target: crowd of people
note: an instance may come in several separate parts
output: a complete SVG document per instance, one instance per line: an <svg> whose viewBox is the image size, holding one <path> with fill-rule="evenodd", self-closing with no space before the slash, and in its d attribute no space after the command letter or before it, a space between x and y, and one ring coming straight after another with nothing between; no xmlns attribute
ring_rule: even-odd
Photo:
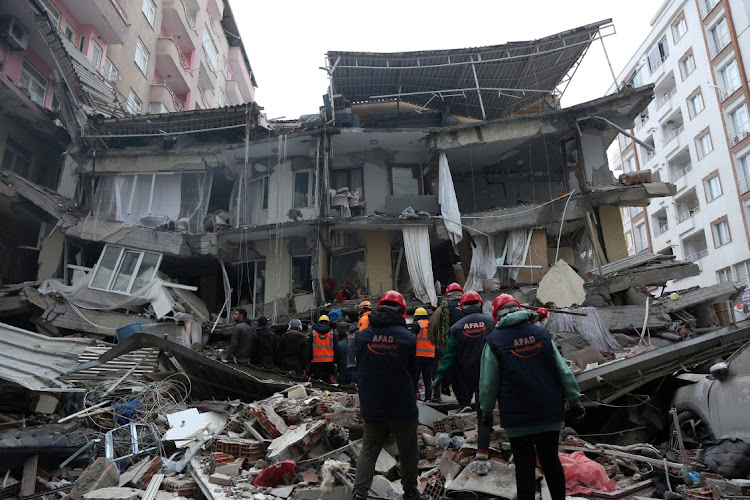
<svg viewBox="0 0 750 500"><path fill-rule="evenodd" d="M499 407L501 424L509 440L514 458L518 500L535 499L537 459L543 471L553 500L565 499L565 478L557 453L559 435L564 423L580 423L585 415L576 381L552 340L549 330L536 323L546 318L547 310L524 307L510 294L501 294L492 301L492 316L483 312L484 302L477 292L464 290L458 283L447 286L445 298L431 315L423 306L415 309L411 326L407 327L407 307L402 294L392 290L385 293L375 307L367 299L358 305L358 318L345 333L337 333L336 324L323 314L308 334L299 320L292 319L284 333L277 335L270 331L266 317L257 318L255 329L248 321L246 311L239 309L235 312L236 325L225 359L240 363L247 362L266 368L275 368L329 382L336 377L340 384L356 384L360 399L360 413L364 423L363 445L357 467L353 495L354 500L367 498L380 451L391 434L398 446L405 500L425 500L429 498L417 492L417 464L419 453L417 439L419 384L420 376L424 384L424 399L441 400L441 394L452 389L461 412L476 411L478 424L478 441L474 471L481 476L490 472L489 446L495 408Z"/></svg>

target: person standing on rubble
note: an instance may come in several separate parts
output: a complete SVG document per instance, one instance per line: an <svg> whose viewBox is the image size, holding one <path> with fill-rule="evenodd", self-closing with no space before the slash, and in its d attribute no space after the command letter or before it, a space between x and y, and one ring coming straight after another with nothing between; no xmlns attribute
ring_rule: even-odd
<svg viewBox="0 0 750 500"><path fill-rule="evenodd" d="M329 383L334 372L334 334L331 328L328 315L321 315L316 326L310 334L308 342L308 349L312 366L312 378L320 380Z"/></svg>
<svg viewBox="0 0 750 500"><path fill-rule="evenodd" d="M555 346L548 330L532 323L539 315L546 315L546 310L540 309L536 313L521 309L519 302L510 294L500 294L493 302L493 317L497 326L487 337L482 355L479 391L481 412L479 416L480 427L476 470L478 474L486 474L489 469L487 460L493 412L497 401L500 409L501 423L509 440L515 463L518 500L531 500L535 498L536 486L535 473L537 457L548 484L552 500L564 500L566 495L564 472L558 456L559 435L566 417L564 406L566 399L570 405L569 420L573 424L583 421L585 411L580 402L580 391L573 375ZM484 453L484 463L480 463L480 453Z"/></svg>
<svg viewBox="0 0 750 500"><path fill-rule="evenodd" d="M389 435L393 434L398 447L404 494L404 500L430 500L427 496L420 494L417 490L417 465L419 453L417 437L418 414L415 395L417 391L416 358L416 337L407 329L405 320L407 315L404 297L401 293L392 290L385 293L378 303L378 308L369 315L370 326L356 333L358 384L361 416L364 421L363 446L357 462L353 500L367 499L374 475L377 459Z"/></svg>
<svg viewBox="0 0 750 500"><path fill-rule="evenodd" d="M355 339L357 331L361 331L370 326L369 320L369 316L372 311L372 302L368 300L363 300L358 306L357 310L358 314L358 319L356 323L352 323L347 334L346 341L347 349L345 363L341 368L347 372L342 378L350 383L356 383L357 377L356 352L356 343Z"/></svg>
<svg viewBox="0 0 750 500"><path fill-rule="evenodd" d="M459 409L470 407L471 401L478 391L480 362L486 336L492 331L494 323L493 318L482 313L483 301L478 293L473 291L464 292L459 305L464 316L451 327L445 354L437 374L438 379L444 381L451 377L454 392L458 401Z"/></svg>
<svg viewBox="0 0 750 500"><path fill-rule="evenodd" d="M273 369L275 366L275 357L278 346L278 338L268 327L268 321L266 317L262 316L257 319L257 326L252 344L252 352L253 364L265 369Z"/></svg>
<svg viewBox="0 0 750 500"><path fill-rule="evenodd" d="M434 344L428 340L428 314L424 307L418 307L414 313L411 330L416 336L417 343L416 348L417 378L421 373L425 388L425 400L429 400L431 396L432 382L435 376L436 365L435 360L436 349Z"/></svg>
<svg viewBox="0 0 750 500"><path fill-rule="evenodd" d="M464 316L459 306L463 293L463 288L458 283L454 282L446 286L446 294L440 305L434 312L431 317L428 324L428 339L432 344L436 346L436 366L441 365L442 358L446 351L448 341L450 334L450 328ZM433 386L433 391L432 400L438 402L441 400L440 394L442 389L443 394L449 395L450 391L448 387L452 381L448 378L443 379L435 379Z"/></svg>
<svg viewBox="0 0 750 500"><path fill-rule="evenodd" d="M299 376L305 369L308 357L308 348L306 336L303 332L303 326L301 321L297 318L290 320L287 330L280 336L276 359L276 364L281 370L290 371Z"/></svg>
<svg viewBox="0 0 750 500"><path fill-rule="evenodd" d="M239 308L234 311L233 318L235 322L229 346L225 352L222 361L233 361L239 364L245 364L250 362L254 333L254 329L247 321L247 312L244 308Z"/></svg>

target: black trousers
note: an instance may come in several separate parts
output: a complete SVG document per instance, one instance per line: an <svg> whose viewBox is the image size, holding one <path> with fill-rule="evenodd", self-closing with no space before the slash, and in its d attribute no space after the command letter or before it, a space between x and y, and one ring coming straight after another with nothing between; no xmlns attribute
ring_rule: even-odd
<svg viewBox="0 0 750 500"><path fill-rule="evenodd" d="M317 379L329 383L332 375L333 374L334 364L333 362L314 362L311 369L313 379Z"/></svg>
<svg viewBox="0 0 750 500"><path fill-rule="evenodd" d="M537 457L541 466L550 490L552 500L565 500L565 478L563 469L558 456L559 431L551 431L509 439L516 469L515 475L517 484L518 500L534 500L536 491L535 472Z"/></svg>
<svg viewBox="0 0 750 500"><path fill-rule="evenodd" d="M432 392L432 384L435 376L436 368L435 358L416 356L417 379L421 373L424 382L425 390L425 400L430 399Z"/></svg>
<svg viewBox="0 0 750 500"><path fill-rule="evenodd" d="M457 376L453 378L452 387L458 403L459 410L470 405L473 397L477 402L479 401L478 388L479 387L462 378Z"/></svg>

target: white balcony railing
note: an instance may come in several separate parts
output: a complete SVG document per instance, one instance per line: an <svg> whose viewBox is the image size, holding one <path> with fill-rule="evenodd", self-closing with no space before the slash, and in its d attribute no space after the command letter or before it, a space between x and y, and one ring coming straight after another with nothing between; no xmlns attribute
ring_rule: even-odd
<svg viewBox="0 0 750 500"><path fill-rule="evenodd" d="M688 164L680 170L672 175L670 178L670 183L674 183L679 179L683 177L692 170L692 164Z"/></svg>
<svg viewBox="0 0 750 500"><path fill-rule="evenodd" d="M666 93L657 101L656 108L658 110L665 104L670 101L671 97L675 90L674 88L672 91Z"/></svg>
<svg viewBox="0 0 750 500"><path fill-rule="evenodd" d="M678 214L677 219L677 223L679 224L691 218L695 215L699 213L700 213L700 207L695 207L694 209L688 210L682 213Z"/></svg>
<svg viewBox="0 0 750 500"><path fill-rule="evenodd" d="M750 122L746 122L734 129L730 135L730 141L732 146L734 146L750 135Z"/></svg>
<svg viewBox="0 0 750 500"><path fill-rule="evenodd" d="M191 12L186 3L185 0L180 0L182 4L185 15L186 20L190 28L194 31L196 31L195 15Z"/></svg>
<svg viewBox="0 0 750 500"><path fill-rule="evenodd" d="M644 116L640 115L636 117L634 125L636 130L640 130L646 123L649 119L649 115L648 114Z"/></svg>
<svg viewBox="0 0 750 500"><path fill-rule="evenodd" d="M684 124L676 128L671 131L666 137L664 142L665 146L667 144L678 137L684 130Z"/></svg>
<svg viewBox="0 0 750 500"><path fill-rule="evenodd" d="M750 175L739 180L739 185L741 194L743 194L749 191L750 191Z"/></svg>
<svg viewBox="0 0 750 500"><path fill-rule="evenodd" d="M731 38L728 32L720 37L715 43L710 46L709 51L710 55L710 59L714 59L730 42Z"/></svg>
<svg viewBox="0 0 750 500"><path fill-rule="evenodd" d="M657 237L665 233L669 230L669 226L667 222L664 224L659 226L655 231L655 237Z"/></svg>
<svg viewBox="0 0 750 500"><path fill-rule="evenodd" d="M647 150L646 155L646 163L648 162L656 156L656 154L655 150Z"/></svg>
<svg viewBox="0 0 750 500"><path fill-rule="evenodd" d="M700 8L701 18L705 18L713 9L717 5L720 0L700 0Z"/></svg>
<svg viewBox="0 0 750 500"><path fill-rule="evenodd" d="M685 260L689 262L694 262L708 256L708 251L709 250L706 249L699 251L686 256Z"/></svg>
<svg viewBox="0 0 750 500"><path fill-rule="evenodd" d="M739 75L735 77L725 85L719 89L720 94L720 98L722 102L728 98L736 91L740 88L741 84L741 80Z"/></svg>

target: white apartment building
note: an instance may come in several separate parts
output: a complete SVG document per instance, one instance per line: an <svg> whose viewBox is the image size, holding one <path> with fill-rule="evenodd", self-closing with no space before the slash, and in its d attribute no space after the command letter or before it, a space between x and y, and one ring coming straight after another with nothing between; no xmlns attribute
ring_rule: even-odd
<svg viewBox="0 0 750 500"><path fill-rule="evenodd" d="M628 172L646 169L652 171L654 179L676 184L677 192L673 198L656 198L646 207L623 208L623 227L630 254L646 251L668 254L699 264L702 274L670 284L676 289L698 285L707 286L721 281L734 280L750 284L750 116L747 111L750 97L747 74L750 58L750 2L743 0L665 0L651 21L652 31L616 79L620 88L655 84L655 98L636 122L633 136L653 147L652 151L622 134L610 150L614 169ZM608 93L618 90L613 86Z"/></svg>

